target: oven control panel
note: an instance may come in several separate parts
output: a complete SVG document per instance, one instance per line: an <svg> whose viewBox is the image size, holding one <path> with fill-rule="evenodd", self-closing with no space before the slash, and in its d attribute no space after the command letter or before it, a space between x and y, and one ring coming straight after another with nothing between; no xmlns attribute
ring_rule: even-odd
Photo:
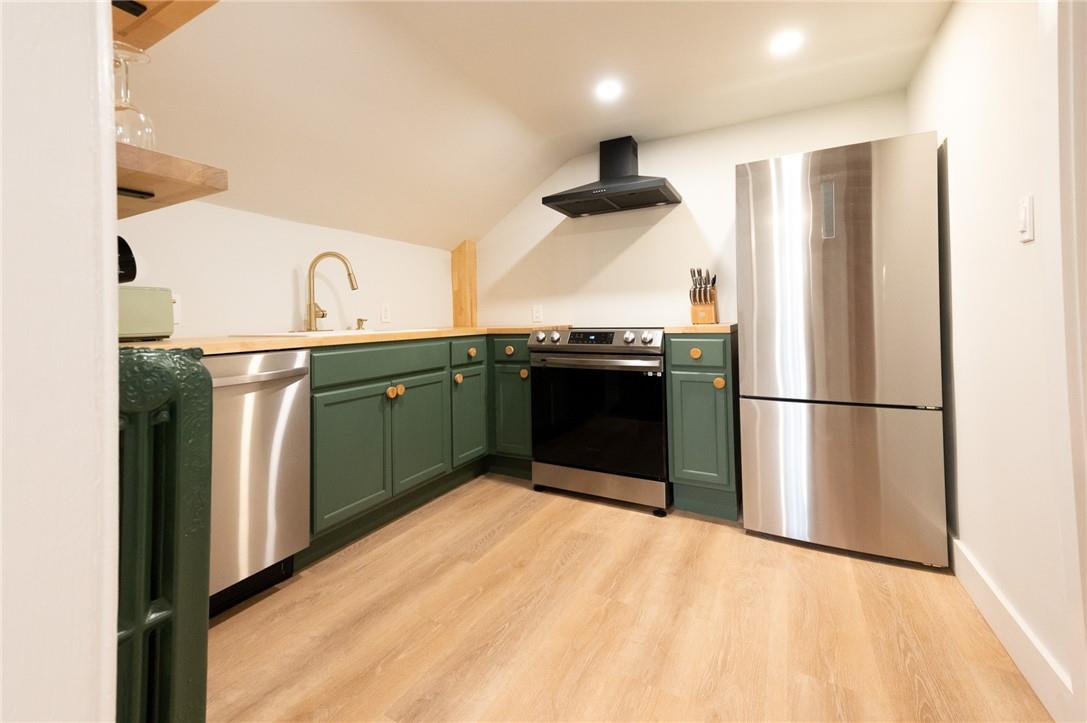
<svg viewBox="0 0 1087 723"><path fill-rule="evenodd" d="M567 343L572 344L584 344L607 345L612 344L615 334L613 331L594 331L572 330L569 334Z"/></svg>
<svg viewBox="0 0 1087 723"><path fill-rule="evenodd" d="M617 353L661 354L663 345L663 329L629 328L576 328L567 330L538 330L531 333L528 340L529 349L535 351L560 351L590 353Z"/></svg>

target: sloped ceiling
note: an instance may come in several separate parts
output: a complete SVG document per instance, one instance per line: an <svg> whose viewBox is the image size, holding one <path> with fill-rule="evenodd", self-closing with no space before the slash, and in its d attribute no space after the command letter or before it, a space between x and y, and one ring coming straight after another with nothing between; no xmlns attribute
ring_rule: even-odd
<svg viewBox="0 0 1087 723"><path fill-rule="evenodd" d="M224 167L230 171L230 190L210 200L223 205L299 221L445 248L484 234L525 194L568 159L590 151L604 138L632 134L644 141L902 88L913 74L950 3L634 3L620 2L256 3L224 1L151 49L151 64L133 69L133 100L154 118L160 149ZM787 26L804 30L808 44L792 59L773 59L766 49L771 34ZM617 104L602 107L592 99L592 85L605 74L622 79L627 91Z"/></svg>

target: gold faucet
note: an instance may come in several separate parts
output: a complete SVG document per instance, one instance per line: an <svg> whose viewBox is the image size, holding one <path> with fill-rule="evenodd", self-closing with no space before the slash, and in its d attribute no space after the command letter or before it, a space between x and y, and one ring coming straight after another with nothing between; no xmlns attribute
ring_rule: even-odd
<svg viewBox="0 0 1087 723"><path fill-rule="evenodd" d="M308 273L308 290L307 315L305 331L317 331L317 319L327 317L327 311L318 305L315 300L314 284L316 266L325 258L335 258L341 261L346 268L349 283L352 290L358 290L358 285L350 261L341 253L330 251L317 255L311 262Z"/></svg>

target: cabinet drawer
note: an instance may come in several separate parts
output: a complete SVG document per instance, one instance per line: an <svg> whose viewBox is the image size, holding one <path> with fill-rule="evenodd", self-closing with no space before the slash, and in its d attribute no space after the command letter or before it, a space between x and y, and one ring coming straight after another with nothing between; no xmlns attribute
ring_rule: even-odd
<svg viewBox="0 0 1087 723"><path fill-rule="evenodd" d="M313 351L311 355L311 387L316 388L325 387L378 378L388 378L425 370L445 368L449 363L449 341L396 342L391 344L372 344Z"/></svg>
<svg viewBox="0 0 1087 723"><path fill-rule="evenodd" d="M730 340L728 336L717 335L713 336L692 336L669 336L667 350L670 367L677 367L724 369L728 366Z"/></svg>
<svg viewBox="0 0 1087 723"><path fill-rule="evenodd" d="M527 344L528 334L516 336L505 336L493 337L491 340L493 359L496 361L529 361L529 355Z"/></svg>
<svg viewBox="0 0 1087 723"><path fill-rule="evenodd" d="M485 337L469 337L451 341L450 345L451 353L451 364L455 366L472 363L486 362L488 355L488 350Z"/></svg>

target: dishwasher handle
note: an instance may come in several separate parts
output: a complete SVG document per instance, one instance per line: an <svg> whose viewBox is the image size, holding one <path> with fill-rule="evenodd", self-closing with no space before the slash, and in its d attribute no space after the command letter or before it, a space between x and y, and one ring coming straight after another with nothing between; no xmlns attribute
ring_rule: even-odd
<svg viewBox="0 0 1087 723"><path fill-rule="evenodd" d="M212 378L212 387L219 387L235 386L245 384L265 382L269 381L306 376L309 372L308 367L286 369L251 373L249 374Z"/></svg>

